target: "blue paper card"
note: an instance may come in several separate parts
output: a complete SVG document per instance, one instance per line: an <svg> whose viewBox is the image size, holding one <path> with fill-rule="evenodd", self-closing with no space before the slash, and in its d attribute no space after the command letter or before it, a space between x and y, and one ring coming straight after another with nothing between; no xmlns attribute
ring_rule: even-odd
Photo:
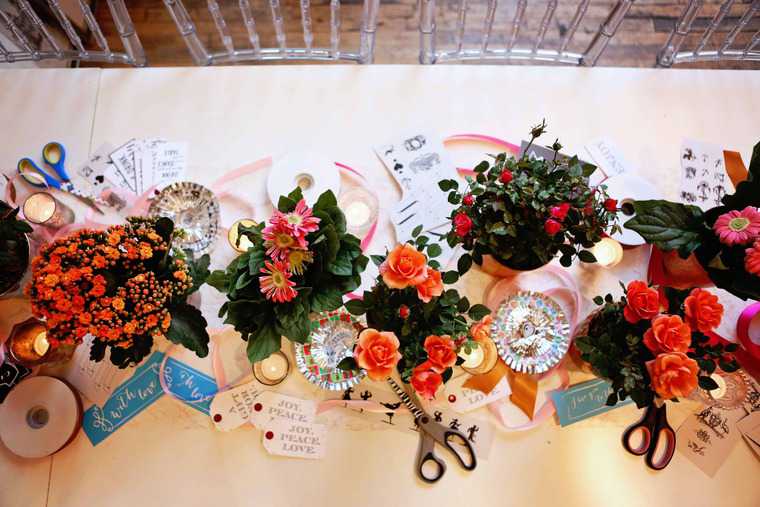
<svg viewBox="0 0 760 507"><path fill-rule="evenodd" d="M83 418L83 429L93 445L97 445L163 395L158 376L160 364L163 359L163 352L154 352L145 363L137 368L133 376L116 389L102 408L94 404L85 412Z"/></svg>
<svg viewBox="0 0 760 507"><path fill-rule="evenodd" d="M560 423L563 427L582 420L631 403L631 398L619 402L613 406L606 406L606 400L612 391L610 382L604 379L596 379L573 385L565 390L558 390L549 392L556 409Z"/></svg>
<svg viewBox="0 0 760 507"><path fill-rule="evenodd" d="M214 395L218 392L217 385L213 378L185 364L170 357L164 369L164 375L167 386L173 394L188 405L198 410L209 416L209 408Z"/></svg>

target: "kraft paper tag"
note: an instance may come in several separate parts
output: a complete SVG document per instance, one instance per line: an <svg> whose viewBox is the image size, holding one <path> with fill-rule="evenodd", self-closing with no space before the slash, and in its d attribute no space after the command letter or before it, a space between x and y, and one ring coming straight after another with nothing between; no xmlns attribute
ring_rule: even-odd
<svg viewBox="0 0 760 507"><path fill-rule="evenodd" d="M507 378L503 377L490 392L487 394L475 389L470 389L462 386L469 378L466 374L449 381L446 385L445 394L443 399L447 401L450 408L459 413L463 413L475 410L484 406L494 401L507 397L511 392Z"/></svg>
<svg viewBox="0 0 760 507"><path fill-rule="evenodd" d="M742 419L737 423L737 427L750 447L755 453L757 458L760 459L760 412L754 412L754 413Z"/></svg>
<svg viewBox="0 0 760 507"><path fill-rule="evenodd" d="M248 422L255 402L264 392L257 383L251 382L218 394L212 401L210 407L210 415L216 428L221 431L229 431L237 428Z"/></svg>
<svg viewBox="0 0 760 507"><path fill-rule="evenodd" d="M272 455L310 459L320 459L324 457L327 433L327 429L325 425L308 422L303 422L282 418L275 418L264 425L262 435L264 448Z"/></svg>
<svg viewBox="0 0 760 507"><path fill-rule="evenodd" d="M317 402L310 400L305 400L288 396L270 391L263 391L254 403L250 418L251 423L258 428L264 428L269 424L272 419L281 419L295 423L306 424L313 422L316 415Z"/></svg>

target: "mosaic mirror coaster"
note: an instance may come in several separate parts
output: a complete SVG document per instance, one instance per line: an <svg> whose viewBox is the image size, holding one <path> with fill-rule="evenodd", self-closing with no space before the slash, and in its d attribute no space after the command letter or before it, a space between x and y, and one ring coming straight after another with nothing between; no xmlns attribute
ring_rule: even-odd
<svg viewBox="0 0 760 507"><path fill-rule="evenodd" d="M209 251L217 237L220 212L219 203L212 191L196 183L190 182L176 182L163 189L152 202L149 209L149 217L165 217L173 220L175 227L184 231L184 236L175 236L174 247L184 250L190 250L196 254L202 254Z"/></svg>
<svg viewBox="0 0 760 507"><path fill-rule="evenodd" d="M366 374L363 370L342 370L336 367L344 358L352 356L354 346L362 327L356 319L345 311L337 311L326 313L320 313L311 322L311 331L308 344L295 344L295 354L297 368L309 382L323 389L334 391L342 391L359 383Z"/></svg>
<svg viewBox="0 0 760 507"><path fill-rule="evenodd" d="M544 373L559 363L568 351L571 339L568 319L561 307L555 300L541 293L528 291L521 291L511 296L500 305L493 320L491 334L500 356L508 366L515 371L530 374Z"/></svg>

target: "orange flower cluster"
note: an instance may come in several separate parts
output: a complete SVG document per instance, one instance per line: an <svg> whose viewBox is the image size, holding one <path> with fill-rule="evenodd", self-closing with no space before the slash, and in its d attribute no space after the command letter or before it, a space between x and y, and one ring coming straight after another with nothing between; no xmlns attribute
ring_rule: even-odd
<svg viewBox="0 0 760 507"><path fill-rule="evenodd" d="M106 231L82 230L44 246L32 263L32 281L26 290L32 301L32 312L36 317L45 319L51 346L80 343L88 333L110 345L126 348L130 347L137 336L160 336L167 331L171 323L171 316L166 306L170 298L186 293L192 284L188 265L181 259L170 259L170 265L161 271L167 273L161 278L157 275L159 265L166 261L170 245L154 230L152 220L132 219L126 225L109 227Z"/></svg>

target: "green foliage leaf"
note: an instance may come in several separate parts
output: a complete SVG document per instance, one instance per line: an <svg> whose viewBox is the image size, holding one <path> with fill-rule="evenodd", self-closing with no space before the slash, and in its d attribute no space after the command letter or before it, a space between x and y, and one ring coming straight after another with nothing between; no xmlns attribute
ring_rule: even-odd
<svg viewBox="0 0 760 507"><path fill-rule="evenodd" d="M344 305L346 310L353 315L362 315L366 313L367 309L363 301L359 299L348 300Z"/></svg>
<svg viewBox="0 0 760 507"><path fill-rule="evenodd" d="M228 275L226 271L219 270L215 270L207 277L206 282L209 285L215 288L218 292L226 293L231 279L231 275Z"/></svg>
<svg viewBox="0 0 760 507"><path fill-rule="evenodd" d="M460 275L464 275L471 268L473 260L470 254L464 253L458 260L457 265L457 269Z"/></svg>
<svg viewBox="0 0 760 507"><path fill-rule="evenodd" d="M172 305L169 309L172 317L171 324L166 334L167 338L175 344L179 344L192 351L199 357L206 357L209 351L208 347L209 337L207 330L206 331L207 323L200 310L186 303Z"/></svg>
<svg viewBox="0 0 760 507"><path fill-rule="evenodd" d="M370 257L372 261L376 266L380 266L385 260L385 256L379 255L371 255Z"/></svg>
<svg viewBox="0 0 760 507"><path fill-rule="evenodd" d="M327 190L320 195L314 207L315 210L326 210L330 208L337 207L337 200L334 194L331 190Z"/></svg>
<svg viewBox="0 0 760 507"><path fill-rule="evenodd" d="M273 353L281 349L281 338L274 326L268 324L264 324L248 338L247 353L248 358L251 363L258 362L268 357Z"/></svg>
<svg viewBox="0 0 760 507"><path fill-rule="evenodd" d="M459 275L457 271L448 271L444 273L443 272L442 279L443 283L448 284L452 284L457 282L459 278Z"/></svg>
<svg viewBox="0 0 760 507"><path fill-rule="evenodd" d="M697 207L661 200L634 201L635 217L627 221L624 226L639 233L649 243L653 243L664 251L678 250L683 254L688 254L698 247L700 243L700 231L703 226L702 211Z"/></svg>
<svg viewBox="0 0 760 507"><path fill-rule="evenodd" d="M421 234L423 227L422 225L418 225L413 229L411 234L413 238L415 238Z"/></svg>
<svg viewBox="0 0 760 507"><path fill-rule="evenodd" d="M338 290L334 288L328 288L320 289L316 288L312 296L312 311L316 312L331 311L341 307L343 303L342 298L342 293Z"/></svg>
<svg viewBox="0 0 760 507"><path fill-rule="evenodd" d="M587 263L593 263L597 262L597 260L593 253L587 250L582 250L578 252L578 256L581 261Z"/></svg>
<svg viewBox="0 0 760 507"><path fill-rule="evenodd" d="M491 310L484 305L480 304L476 304L471 307L468 312L468 316L473 320L477 321L490 314Z"/></svg>
<svg viewBox="0 0 760 507"><path fill-rule="evenodd" d="M719 387L715 380L708 376L698 376L698 383L699 387L703 389L708 391L716 389Z"/></svg>
<svg viewBox="0 0 760 507"><path fill-rule="evenodd" d="M433 258L438 257L442 252L440 245L436 244L430 244L427 248L427 253L428 257Z"/></svg>
<svg viewBox="0 0 760 507"><path fill-rule="evenodd" d="M348 371L355 371L360 369L354 357L349 356L344 358L337 364L337 368L341 370Z"/></svg>
<svg viewBox="0 0 760 507"><path fill-rule="evenodd" d="M210 255L205 254L196 260L193 257L192 252L187 256L187 260L190 274L192 278L193 284L187 294L191 294L197 291L204 284L211 273L208 268L210 264Z"/></svg>

